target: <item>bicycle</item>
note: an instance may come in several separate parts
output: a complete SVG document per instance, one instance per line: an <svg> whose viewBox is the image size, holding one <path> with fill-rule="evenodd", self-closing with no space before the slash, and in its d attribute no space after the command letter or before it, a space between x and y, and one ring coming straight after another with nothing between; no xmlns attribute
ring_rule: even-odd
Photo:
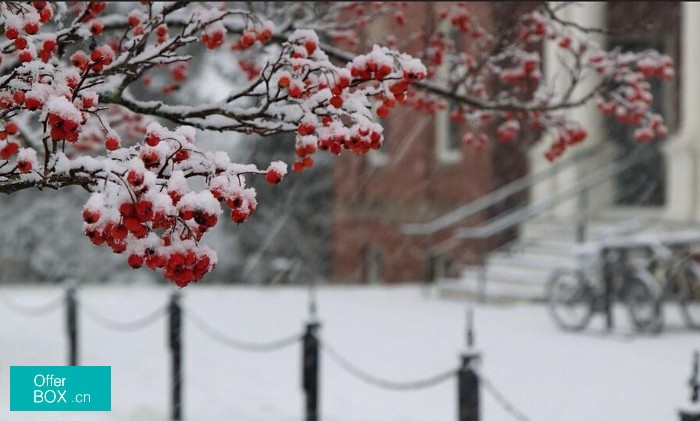
<svg viewBox="0 0 700 421"><path fill-rule="evenodd" d="M681 313L686 326L691 329L700 329L700 263L696 260L698 255L689 244L677 244L669 246L657 240L648 245L652 255L649 261L648 269L661 284L663 298L678 301Z"/></svg>
<svg viewBox="0 0 700 421"><path fill-rule="evenodd" d="M557 268L553 270L547 282L547 299L549 312L555 321L562 329L576 331L584 329L589 323L594 313L605 312L617 300L625 303L630 320L636 331L658 333L663 325L662 308L662 290L658 282L643 263L630 257L630 249L621 246L606 248L601 246L592 251L586 251L579 257L580 268Z"/></svg>

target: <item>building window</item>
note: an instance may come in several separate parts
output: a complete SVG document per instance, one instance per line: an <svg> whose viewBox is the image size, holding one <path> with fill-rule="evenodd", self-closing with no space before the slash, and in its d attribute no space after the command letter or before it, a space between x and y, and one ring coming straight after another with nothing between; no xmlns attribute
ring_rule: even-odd
<svg viewBox="0 0 700 421"><path fill-rule="evenodd" d="M381 124L383 128L383 135L384 139L381 148L377 150L373 150L369 151L366 155L368 163L372 166L375 167L385 166L389 162L388 144L390 140L391 133L390 128L390 123L388 118L384 119L376 118L375 122Z"/></svg>
<svg viewBox="0 0 700 421"><path fill-rule="evenodd" d="M450 119L449 115L456 106L454 102L450 102L445 110L439 112L436 117L435 121L436 127L436 137L437 155L440 162L448 164L457 162L461 160L461 141L463 133L463 127L458 123Z"/></svg>
<svg viewBox="0 0 700 421"><path fill-rule="evenodd" d="M450 119L450 115L457 107L456 101L450 101L445 109L437 113L435 120L435 124L436 154L439 162L445 164L450 164L459 162L462 156L461 151L463 128L459 123ZM443 32L447 35L454 44L456 51L463 51L464 47L462 39L462 33L452 26L443 27ZM447 78L450 64L446 62L437 69L438 77L443 78Z"/></svg>
<svg viewBox="0 0 700 421"><path fill-rule="evenodd" d="M633 135L635 127L617 122L616 118L609 118L607 128L610 139L617 147L617 159L621 159L641 150L646 153L640 161L634 163L616 176L615 181L615 194L614 203L618 206L633 206L656 207L663 206L665 202L666 171L664 158L661 148L662 142L657 141L646 143L641 143L635 140ZM654 101L652 107L652 111L663 116L665 120L669 122L668 101L668 87L656 79L649 80ZM652 48L665 52L664 43L655 40L635 39L610 40L612 45L619 46L625 51L641 51Z"/></svg>

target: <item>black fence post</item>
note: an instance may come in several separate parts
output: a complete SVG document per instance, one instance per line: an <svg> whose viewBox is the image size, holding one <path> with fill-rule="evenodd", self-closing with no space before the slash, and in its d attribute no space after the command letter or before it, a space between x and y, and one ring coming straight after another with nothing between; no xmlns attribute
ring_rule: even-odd
<svg viewBox="0 0 700 421"><path fill-rule="evenodd" d="M319 327L319 323L315 321L307 322L302 344L303 348L302 363L302 384L305 395L305 421L318 421L319 419L319 358L319 343L317 335L317 331Z"/></svg>
<svg viewBox="0 0 700 421"><path fill-rule="evenodd" d="M613 278L615 275L613 272L612 254L616 252L604 247L601 253L603 268L604 294L603 303L606 320L606 329L611 332L614 326L613 315ZM616 256L616 258L624 258L627 256Z"/></svg>
<svg viewBox="0 0 700 421"><path fill-rule="evenodd" d="M700 366L700 353L695 350L693 358L693 366L690 379L688 383L691 389L690 401L694 408L697 408L698 404L700 401L700 380L699 376ZM700 410L696 409L681 409L679 413L681 421L700 421Z"/></svg>
<svg viewBox="0 0 700 421"><path fill-rule="evenodd" d="M479 359L479 354L473 351L475 342L473 312L470 307L467 311L467 320L466 339L467 351L461 357L461 363L458 375L458 421L479 421L480 415L479 382L478 376L474 369L474 363Z"/></svg>
<svg viewBox="0 0 700 421"><path fill-rule="evenodd" d="M461 357L461 366L458 375L458 421L479 421L480 417L479 382L478 376L474 371L472 366L474 361L479 358L477 354L463 354Z"/></svg>
<svg viewBox="0 0 700 421"><path fill-rule="evenodd" d="M69 352L68 359L68 365L73 366L78 366L78 331L77 308L78 305L76 297L76 290L74 286L69 286L66 290L66 322L68 341Z"/></svg>
<svg viewBox="0 0 700 421"><path fill-rule="evenodd" d="M174 421L182 421L182 319L180 299L180 292L174 292L171 297L169 308L169 342L172 358L172 408L171 419Z"/></svg>

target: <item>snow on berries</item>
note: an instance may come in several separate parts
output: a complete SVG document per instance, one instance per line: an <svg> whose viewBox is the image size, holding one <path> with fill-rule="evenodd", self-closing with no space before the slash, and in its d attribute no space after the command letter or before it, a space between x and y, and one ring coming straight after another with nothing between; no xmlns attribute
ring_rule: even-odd
<svg viewBox="0 0 700 421"><path fill-rule="evenodd" d="M291 68L283 68L269 77L282 95L286 94L289 101L300 105L302 113L298 113L296 131L297 135L296 152L299 159L292 164L292 169L298 172L313 166L313 154L320 149L336 155L346 149L360 154L380 147L382 142L382 127L372 122L374 114L386 118L393 107L406 99L409 85L425 77L426 69L419 61L405 54L399 54L384 47L376 46L367 54L358 56L344 68L335 67L318 47L318 37L313 31L297 30L290 37ZM271 112L292 118L291 109L273 106ZM321 68L327 70L319 74L308 72L307 68ZM374 108L367 97L374 97L379 103Z"/></svg>
<svg viewBox="0 0 700 421"><path fill-rule="evenodd" d="M117 148L111 153L119 159L97 158L71 160L64 156L60 166L64 172L87 171L91 168L108 168L107 183L92 194L83 209L84 233L96 245L110 247L115 254L126 254L127 264L133 268L145 268L162 271L165 277L181 287L199 280L216 266L216 253L200 243L205 234L221 220L224 205L230 210L230 218L236 223L245 222L254 212L257 206L255 190L245 185L245 176L259 174L272 184L279 183L286 173L287 165L281 161L273 162L264 172L251 165L241 165L230 162L228 156L199 149L195 146L194 131L188 127L180 127L172 131L152 122L148 127L141 143L127 148ZM176 160L175 155L185 150L189 153L185 159ZM189 184L193 174L205 182ZM147 157L152 153L155 157L152 163ZM159 141L148 140L157 137Z"/></svg>
<svg viewBox="0 0 700 421"><path fill-rule="evenodd" d="M266 171L265 178L267 182L274 185L279 183L287 172L287 164L280 161L272 162Z"/></svg>
<svg viewBox="0 0 700 421"><path fill-rule="evenodd" d="M63 97L52 96L48 101L46 106L47 110L47 124L51 127L50 132L51 140L58 141L64 140L70 142L77 142L82 120L82 115L78 109L67 99Z"/></svg>

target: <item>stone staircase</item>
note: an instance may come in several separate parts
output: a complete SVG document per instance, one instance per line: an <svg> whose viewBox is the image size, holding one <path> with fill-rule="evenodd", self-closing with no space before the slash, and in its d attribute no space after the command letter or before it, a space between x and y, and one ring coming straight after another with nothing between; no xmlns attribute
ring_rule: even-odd
<svg viewBox="0 0 700 421"><path fill-rule="evenodd" d="M546 283L549 275L554 268L565 267L575 268L579 266L577 255L582 245L576 241L576 220L534 219L523 224L520 229L520 239L503 248L489 254L485 267L466 267L458 279L442 279L437 282L437 289L440 296L448 298L480 298L482 293L484 298L490 301L544 301L546 293ZM587 241L594 242L614 236L627 235L659 229L659 222L655 214L635 211L629 212L611 212L599 215L588 222ZM480 282L480 273L483 269L485 275Z"/></svg>

